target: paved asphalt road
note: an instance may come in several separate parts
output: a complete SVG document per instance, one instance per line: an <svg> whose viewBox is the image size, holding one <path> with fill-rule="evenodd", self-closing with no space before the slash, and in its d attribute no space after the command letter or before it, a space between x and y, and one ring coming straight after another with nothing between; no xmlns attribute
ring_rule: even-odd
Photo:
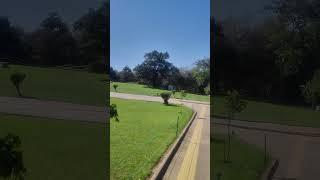
<svg viewBox="0 0 320 180"><path fill-rule="evenodd" d="M231 128L237 136L249 143L259 145L263 150L264 146L264 134L267 138L267 151L275 158L279 160L279 167L276 172L274 180L320 180L320 129L314 128L296 127L266 123L258 123L238 121L232 121L232 124L236 126ZM213 119L211 125L214 132L226 133L226 126L220 124L228 122L221 119ZM241 126L247 127L242 129Z"/></svg>
<svg viewBox="0 0 320 180"><path fill-rule="evenodd" d="M165 174L163 179L170 180L210 180L210 114L210 107L209 103L205 102L201 102L185 100L182 101L177 99L170 99L168 103L182 104L191 108L197 112L197 116L196 116L178 150L171 162ZM139 95L116 93L111 92L109 96L118 98L150 101L163 102L163 100L159 97Z"/></svg>
<svg viewBox="0 0 320 180"><path fill-rule="evenodd" d="M69 103L50 101L39 100L33 99L20 98L10 97L0 97L0 113L5 113L14 114L35 116L40 117L44 117L56 119L72 120L81 121L91 122L106 123L108 119L108 114L106 108L102 107L89 106L85 105L81 105Z"/></svg>

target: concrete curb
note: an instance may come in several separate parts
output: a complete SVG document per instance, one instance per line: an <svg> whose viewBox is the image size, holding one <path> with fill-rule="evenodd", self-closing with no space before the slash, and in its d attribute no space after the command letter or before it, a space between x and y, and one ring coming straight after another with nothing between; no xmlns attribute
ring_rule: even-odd
<svg viewBox="0 0 320 180"><path fill-rule="evenodd" d="M269 166L267 167L262 176L261 180L272 180L275 173L279 165L279 161L274 159L273 159Z"/></svg>
<svg viewBox="0 0 320 180"><path fill-rule="evenodd" d="M171 162L179 148L182 143L182 142L191 126L197 114L198 113L194 111L194 112L190 120L176 140L172 143L161 158L157 164L153 169L150 176L146 179L152 180L156 179L157 180L162 180Z"/></svg>

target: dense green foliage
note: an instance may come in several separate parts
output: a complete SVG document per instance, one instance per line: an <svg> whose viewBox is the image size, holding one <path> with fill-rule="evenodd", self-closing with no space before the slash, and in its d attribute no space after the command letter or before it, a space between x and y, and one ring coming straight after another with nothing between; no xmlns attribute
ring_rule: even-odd
<svg viewBox="0 0 320 180"><path fill-rule="evenodd" d="M0 177L5 178L13 178L21 180L23 180L26 172L26 169L24 165L23 158L23 154L21 148L21 142L20 137L10 133L3 138L0 138Z"/></svg>
<svg viewBox="0 0 320 180"><path fill-rule="evenodd" d="M210 58L206 58L202 59L196 61L193 67L179 69L172 64L169 60L169 53L165 52L159 52L155 50L144 55L145 60L134 68L133 71L127 66L124 67L122 71L119 72L110 67L110 78L112 81L129 82L135 82L146 85L153 88L158 88L168 90L175 90L179 91L184 90L190 93L205 95L204 94L210 95Z"/></svg>
<svg viewBox="0 0 320 180"><path fill-rule="evenodd" d="M75 21L71 29L59 14L55 12L49 13L47 17L42 21L37 29L31 32L24 31L22 28L18 28L12 25L8 18L0 17L0 61L7 61L14 64L23 64L41 66L76 65L86 65L90 64L90 70L100 73L104 73L108 72L107 58L109 58L109 32L109 3L102 3L100 7L96 9L91 9L85 14Z"/></svg>
<svg viewBox="0 0 320 180"><path fill-rule="evenodd" d="M319 33L320 25L318 21L320 17L320 7L318 1L314 0L309 1L289 0L276 0L265 10L270 12L268 17L263 18L258 22L250 22L244 23L235 18L222 21L213 16L211 26L213 36L211 53L215 57L213 75L214 85L214 92L225 94L227 90L236 89L244 96L270 100L274 102L304 104L304 99L300 87L313 78L313 74L320 68L319 53L320 47L319 43L320 39Z"/></svg>

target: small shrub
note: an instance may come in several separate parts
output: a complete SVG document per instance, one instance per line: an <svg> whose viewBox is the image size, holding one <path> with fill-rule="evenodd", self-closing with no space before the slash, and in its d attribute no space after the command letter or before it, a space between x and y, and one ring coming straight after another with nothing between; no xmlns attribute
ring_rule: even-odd
<svg viewBox="0 0 320 180"><path fill-rule="evenodd" d="M26 74L17 72L18 73L13 73L10 77L11 82L12 82L16 89L19 96L22 97L21 89L21 85L25 79L26 78Z"/></svg>
<svg viewBox="0 0 320 180"><path fill-rule="evenodd" d="M113 87L117 93L117 89L118 85L117 84L113 84Z"/></svg>
<svg viewBox="0 0 320 180"><path fill-rule="evenodd" d="M25 169L23 158L23 154L21 150L21 142L19 137L15 135L11 134L9 134L3 138L0 138L0 179L24 179L24 177L26 173L26 167Z"/></svg>
<svg viewBox="0 0 320 180"><path fill-rule="evenodd" d="M171 95L172 94L168 92L164 92L160 94L160 95L164 101L164 104L168 105L169 104L168 100L170 99Z"/></svg>

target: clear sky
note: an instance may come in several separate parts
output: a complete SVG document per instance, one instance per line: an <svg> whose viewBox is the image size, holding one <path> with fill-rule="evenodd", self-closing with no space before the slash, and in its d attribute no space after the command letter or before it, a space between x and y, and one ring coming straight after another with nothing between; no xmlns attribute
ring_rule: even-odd
<svg viewBox="0 0 320 180"><path fill-rule="evenodd" d="M110 36L111 52L110 61L113 68L120 70L126 65L132 68L143 62L145 53L156 50L169 53L170 57L169 61L178 67L191 67L196 60L202 58L210 56L210 0L115 0L111 2L111 32Z"/></svg>

